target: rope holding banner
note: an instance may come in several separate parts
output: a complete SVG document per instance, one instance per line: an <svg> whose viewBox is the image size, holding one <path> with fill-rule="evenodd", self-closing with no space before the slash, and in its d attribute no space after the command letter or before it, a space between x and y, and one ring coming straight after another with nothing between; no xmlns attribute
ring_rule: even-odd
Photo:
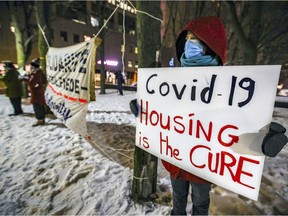
<svg viewBox="0 0 288 216"><path fill-rule="evenodd" d="M39 23L37 23L38 26L41 32L48 47L49 48L50 47L47 39L45 33L41 27Z"/></svg>
<svg viewBox="0 0 288 216"><path fill-rule="evenodd" d="M100 29L96 35L93 36L96 37L97 37L103 29L107 24L111 18L120 6L120 4L117 5L117 6L111 14L104 24ZM139 10L137 10L135 6L128 0L127 0L134 9L137 12L142 13L151 17L152 18L161 22L163 22L164 21L146 12ZM46 37L45 33L43 29L40 25L38 21L37 24L41 32L48 47L50 47L50 46ZM125 34L125 11L123 8L123 35ZM125 50L125 37L123 36L124 48ZM122 56L122 64L125 65L123 64L124 58L124 53ZM123 72L124 70L124 65L123 67Z"/></svg>
<svg viewBox="0 0 288 216"><path fill-rule="evenodd" d="M97 37L103 29L107 24L111 18L117 10L118 9L120 5L118 5L114 10L106 21L95 36L94 34L94 37Z"/></svg>
<svg viewBox="0 0 288 216"><path fill-rule="evenodd" d="M146 180L150 178L147 177L143 178L141 177L137 177L133 175L131 175L134 179L141 180Z"/></svg>
<svg viewBox="0 0 288 216"><path fill-rule="evenodd" d="M108 158L116 163L119 163L116 161L109 155L102 149L104 148L101 148L104 147L105 148L115 152L129 159L130 160L134 159L133 158L128 156L123 153L122 153L119 151L117 151L121 149L116 149L108 147L105 146L101 144L97 144L98 143L94 142L90 139L89 141L93 144L98 147L101 152L108 157ZM98 145L100 145L103 147L101 147Z"/></svg>
<svg viewBox="0 0 288 216"><path fill-rule="evenodd" d="M161 22L163 22L163 20L161 20L161 19L154 16L148 13L137 9L130 1L131 0L127 0L136 12L137 12L150 16L152 18Z"/></svg>
<svg viewBox="0 0 288 216"><path fill-rule="evenodd" d="M122 63L122 72L126 71L125 70L125 64L124 57L125 53L126 41L125 36L126 32L125 25L125 11L123 8L123 46L122 59L121 57Z"/></svg>
<svg viewBox="0 0 288 216"><path fill-rule="evenodd" d="M49 49L50 46L47 39L44 31L40 25L39 22L38 10L35 8L34 8L36 15L36 20L38 27L39 28L46 43L46 44L48 47Z"/></svg>

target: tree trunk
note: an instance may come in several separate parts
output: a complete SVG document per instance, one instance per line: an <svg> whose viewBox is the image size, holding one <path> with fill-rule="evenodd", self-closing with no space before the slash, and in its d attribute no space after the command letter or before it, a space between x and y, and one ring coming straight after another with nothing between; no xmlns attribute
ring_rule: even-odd
<svg viewBox="0 0 288 216"><path fill-rule="evenodd" d="M149 200L156 191L157 175L157 164L158 158L135 146L134 159L134 172L132 190L132 195L135 200L139 202ZM157 54L155 53L159 52L161 43L160 38L160 22L144 14L137 13L137 25L138 47L138 61L139 67L153 67L158 66L158 61L156 58ZM160 2L152 1L137 1L136 6L138 10L144 11L156 17L162 17L160 6Z"/></svg>
<svg viewBox="0 0 288 216"><path fill-rule="evenodd" d="M50 35L50 31L48 19L49 15L49 5L44 1L37 1L35 2L36 6L36 10L35 8L36 14L36 15L37 24L39 24L38 29L38 49L40 61L41 66L45 73L46 75L46 55L48 51L49 45L51 42ZM48 34L44 33L47 32Z"/></svg>
<svg viewBox="0 0 288 216"><path fill-rule="evenodd" d="M250 1L252 2L249 2L251 10L250 20L249 25L250 23L249 30L249 39L253 45L253 52L251 56L251 61L247 61L247 64L257 64L257 60L258 52L257 48L261 34L261 18L262 14L263 2L256 2Z"/></svg>
<svg viewBox="0 0 288 216"><path fill-rule="evenodd" d="M14 28L15 42L17 57L17 62L18 68L24 67L25 63L25 58L26 60L25 53L24 36L22 32L19 24L19 20L18 20L16 3L12 1L9 1L8 3L9 11L11 15L11 23ZM26 82L22 82L23 98L28 98L28 86Z"/></svg>
<svg viewBox="0 0 288 216"><path fill-rule="evenodd" d="M106 74L104 62L105 60L105 48L104 50L105 40L101 33L99 35L102 40L102 41L99 47L99 56L101 60L100 71L101 75L100 80L100 94L106 94L105 89L105 82ZM100 25L101 26L104 24Z"/></svg>
<svg viewBox="0 0 288 216"><path fill-rule="evenodd" d="M245 36L245 34L240 22L239 22L236 11L235 4L234 2L230 1L225 1L226 5L228 6L228 10L231 18L231 23L236 35L237 35L239 42L239 46L243 49L244 53L244 57L243 62L244 65L252 65L256 64L257 58L257 48L255 44L254 45L250 39L249 41L249 37Z"/></svg>
<svg viewBox="0 0 288 216"><path fill-rule="evenodd" d="M100 80L100 94L105 94L105 82L106 74L104 62L105 60L105 28L100 32L99 36L102 41L99 47L99 57L101 61L100 70L100 75L101 73ZM103 1L99 1L98 3L97 1L97 6L99 17L99 25L101 28L104 24L104 15L105 3L107 3Z"/></svg>
<svg viewBox="0 0 288 216"><path fill-rule="evenodd" d="M16 3L12 1L10 1L8 2L11 15L12 26L14 27L15 33L14 31L15 36L15 40L17 56L17 64L19 68L24 66L25 56L24 35L23 37L23 35L20 28L17 13L17 8L15 5Z"/></svg>

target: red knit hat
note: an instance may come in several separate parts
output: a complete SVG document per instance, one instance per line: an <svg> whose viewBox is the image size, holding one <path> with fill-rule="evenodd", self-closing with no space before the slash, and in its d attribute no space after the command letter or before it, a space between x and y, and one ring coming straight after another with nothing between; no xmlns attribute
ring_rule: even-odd
<svg viewBox="0 0 288 216"><path fill-rule="evenodd" d="M180 61L181 56L184 51L185 41L186 43L186 37L187 31L189 31L193 33L197 38L203 42L218 56L219 56L222 61L222 66L226 61L226 47L227 49L226 40L226 33L224 27L224 26L218 17L204 17L196 19L195 19L189 22L182 30L177 39L176 44L177 59Z"/></svg>

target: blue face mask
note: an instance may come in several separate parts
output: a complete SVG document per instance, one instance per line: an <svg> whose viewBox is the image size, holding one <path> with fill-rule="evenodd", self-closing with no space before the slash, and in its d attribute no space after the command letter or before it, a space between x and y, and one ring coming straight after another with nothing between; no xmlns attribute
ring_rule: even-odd
<svg viewBox="0 0 288 216"><path fill-rule="evenodd" d="M198 57L204 55L205 51L205 45L201 43L198 39L188 39L185 44L184 53L185 51L185 57L188 59L195 57Z"/></svg>

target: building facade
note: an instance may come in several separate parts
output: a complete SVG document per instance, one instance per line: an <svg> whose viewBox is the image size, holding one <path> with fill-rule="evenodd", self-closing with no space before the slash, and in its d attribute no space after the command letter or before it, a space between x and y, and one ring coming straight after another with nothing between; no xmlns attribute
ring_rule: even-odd
<svg viewBox="0 0 288 216"><path fill-rule="evenodd" d="M104 33L104 41L105 58L104 62L106 74L106 83L116 84L114 72L119 71L124 71L125 85L134 85L137 80L138 56L136 28L136 13L132 5L124 4L116 0L108 0L106 1L80 1L76 2L70 1L51 1L49 4L49 12L51 35L51 42L50 46L57 47L64 47L79 43L95 36L103 26L99 25L101 17L100 10L101 9L106 24L102 30ZM11 23L11 15L8 8L7 2L0 2L2 13L0 13L0 60L11 60L17 63L17 56L15 42L15 37ZM29 20L29 25L33 27L32 44L32 50L26 65L34 58L38 56L37 37L38 26L34 17ZM99 51L97 48L96 61L96 85L100 80L100 58ZM161 66L169 66L170 56L165 55L161 55L161 59L165 59ZM120 4L119 8L114 12L118 4ZM114 11L108 22L107 20ZM22 28L26 27L22 23ZM166 49L165 53L170 53Z"/></svg>

